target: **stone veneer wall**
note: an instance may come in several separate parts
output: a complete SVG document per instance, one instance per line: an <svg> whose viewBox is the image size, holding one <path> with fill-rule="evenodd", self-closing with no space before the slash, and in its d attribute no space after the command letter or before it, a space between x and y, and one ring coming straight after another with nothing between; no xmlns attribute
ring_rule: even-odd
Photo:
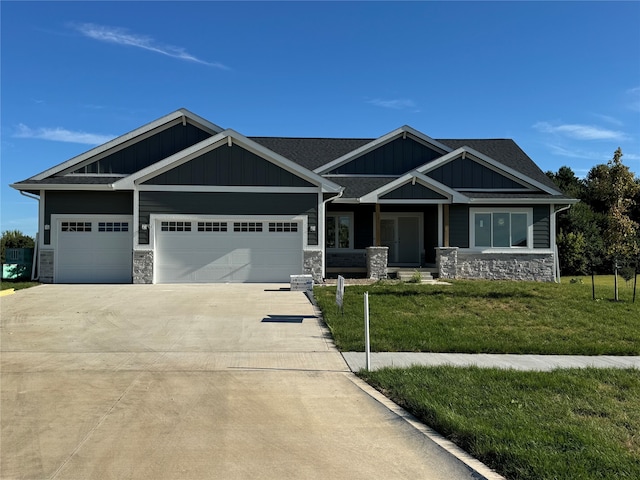
<svg viewBox="0 0 640 480"><path fill-rule="evenodd" d="M322 251L312 250L305 250L303 253L303 270L304 274L309 274L313 276L314 283L323 283Z"/></svg>
<svg viewBox="0 0 640 480"><path fill-rule="evenodd" d="M153 251L148 250L138 251L133 252L133 284L153 284Z"/></svg>
<svg viewBox="0 0 640 480"><path fill-rule="evenodd" d="M440 278L451 278L505 280L515 280L551 282L555 281L554 266L554 259L552 253L462 253L455 247L437 248L437 262Z"/></svg>
<svg viewBox="0 0 640 480"><path fill-rule="evenodd" d="M366 247L367 273L367 277L371 279L386 279L388 276L388 247L381 246L383 247Z"/></svg>
<svg viewBox="0 0 640 480"><path fill-rule="evenodd" d="M359 267L366 268L366 250L354 250L356 251L344 252L331 252L326 253L326 266L330 268L333 267Z"/></svg>
<svg viewBox="0 0 640 480"><path fill-rule="evenodd" d="M54 279L54 250L41 250L39 253L39 281L42 283L53 283Z"/></svg>

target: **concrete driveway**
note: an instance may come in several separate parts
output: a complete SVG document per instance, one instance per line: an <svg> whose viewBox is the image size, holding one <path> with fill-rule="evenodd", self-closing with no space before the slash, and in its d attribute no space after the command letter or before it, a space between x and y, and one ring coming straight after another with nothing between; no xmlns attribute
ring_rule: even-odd
<svg viewBox="0 0 640 480"><path fill-rule="evenodd" d="M303 293L287 291L286 285L218 284L208 285L45 285L17 292L1 299L1 479L314 479L404 478L453 479L479 478L471 470L371 395L350 372Z"/></svg>

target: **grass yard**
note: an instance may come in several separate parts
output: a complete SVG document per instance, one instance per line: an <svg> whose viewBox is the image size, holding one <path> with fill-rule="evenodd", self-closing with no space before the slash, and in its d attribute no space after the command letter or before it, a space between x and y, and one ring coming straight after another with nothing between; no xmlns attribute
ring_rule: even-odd
<svg viewBox="0 0 640 480"><path fill-rule="evenodd" d="M424 422L449 438L471 454L511 480L580 479L640 479L640 372L636 370L601 369L559 370L552 372L525 372L508 370L446 367L413 367L408 369L385 369L373 372L360 372L363 378Z"/></svg>
<svg viewBox="0 0 640 480"><path fill-rule="evenodd" d="M491 353L572 354L585 355L640 355L640 297L632 304L632 289L623 282L620 287L620 302L613 302L613 281L609 284L600 279L596 290L597 300L592 300L590 277L583 277L583 283L572 282L565 277L562 284L530 282L486 281L455 281L448 285L426 285L406 283L379 282L368 286L346 286L344 301L344 314L340 314L335 303L335 287L316 287L314 293L338 348L343 351L363 351L363 293L369 291L371 344L372 351Z"/></svg>
<svg viewBox="0 0 640 480"><path fill-rule="evenodd" d="M0 290L4 290L13 289L18 290L35 286L40 284L38 282L18 281L3 280L0 284Z"/></svg>

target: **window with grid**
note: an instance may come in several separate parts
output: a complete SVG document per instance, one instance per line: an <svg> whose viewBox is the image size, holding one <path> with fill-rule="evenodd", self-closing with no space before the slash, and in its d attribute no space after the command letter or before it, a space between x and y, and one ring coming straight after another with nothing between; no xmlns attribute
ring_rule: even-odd
<svg viewBox="0 0 640 480"><path fill-rule="evenodd" d="M98 222L98 232L128 232L128 222Z"/></svg>
<svg viewBox="0 0 640 480"><path fill-rule="evenodd" d="M298 232L298 224L295 222L269 222L269 232Z"/></svg>
<svg viewBox="0 0 640 480"><path fill-rule="evenodd" d="M227 232L227 222L198 222L198 226L197 228L198 232Z"/></svg>
<svg viewBox="0 0 640 480"><path fill-rule="evenodd" d="M162 221L161 224L161 231L176 232L191 232L191 222L177 221Z"/></svg>
<svg viewBox="0 0 640 480"><path fill-rule="evenodd" d="M91 232L92 226L91 222L79 222L72 221L68 222L61 222L61 232Z"/></svg>
<svg viewBox="0 0 640 480"><path fill-rule="evenodd" d="M263 226L261 222L234 222L234 232L263 232Z"/></svg>

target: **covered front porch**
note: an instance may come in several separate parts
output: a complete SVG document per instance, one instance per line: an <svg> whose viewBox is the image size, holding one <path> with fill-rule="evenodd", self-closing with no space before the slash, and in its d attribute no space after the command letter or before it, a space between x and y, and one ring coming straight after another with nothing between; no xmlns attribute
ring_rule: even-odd
<svg viewBox="0 0 640 480"><path fill-rule="evenodd" d="M385 268L389 277L395 277L399 272L420 269L437 275L436 260L437 248L449 243L444 233L448 232L448 205L439 204L410 205L406 204L333 204L328 207L326 214L325 251L326 277L330 278L339 275L355 277L369 276L370 270L368 263L368 247L386 247Z"/></svg>

